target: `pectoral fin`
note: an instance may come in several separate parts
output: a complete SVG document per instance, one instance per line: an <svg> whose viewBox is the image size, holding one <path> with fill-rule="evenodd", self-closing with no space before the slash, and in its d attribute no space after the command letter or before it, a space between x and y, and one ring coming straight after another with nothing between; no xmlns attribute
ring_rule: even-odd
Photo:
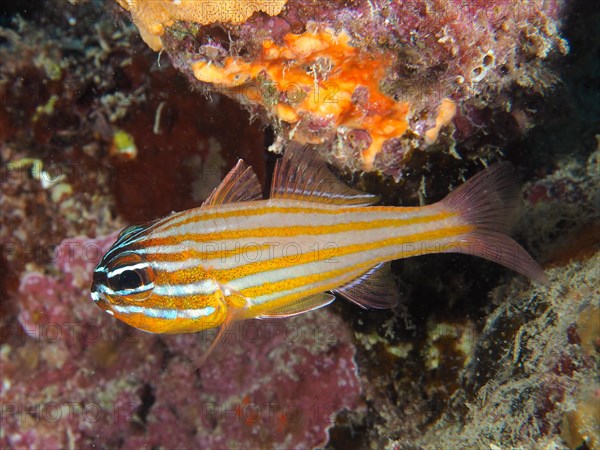
<svg viewBox="0 0 600 450"><path fill-rule="evenodd" d="M258 319L275 318L282 318L289 317L321 308L330 304L335 300L335 296L329 293L321 293L313 295L301 299L291 305L286 305L272 310L257 317Z"/></svg>
<svg viewBox="0 0 600 450"><path fill-rule="evenodd" d="M235 322L244 319L244 315L250 304L250 300L225 285L220 285L220 292L228 291L229 295L236 294L238 298L246 304L240 305L228 304L225 318L219 329L218 333L207 350L195 361L192 364L192 371L199 369L205 362L225 336Z"/></svg>

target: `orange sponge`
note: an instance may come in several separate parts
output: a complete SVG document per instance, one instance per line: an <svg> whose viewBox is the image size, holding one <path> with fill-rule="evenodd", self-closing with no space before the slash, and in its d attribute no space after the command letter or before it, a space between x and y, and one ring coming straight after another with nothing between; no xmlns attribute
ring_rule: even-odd
<svg viewBox="0 0 600 450"><path fill-rule="evenodd" d="M299 142L321 143L327 138L327 134L322 132L323 128L367 131L371 142L361 152L364 169L370 170L376 155L380 152L385 141L402 135L408 128L407 117L410 105L405 102L398 102L380 91L379 82L393 62L389 59L367 54L350 44L350 36L344 31L339 33L326 29L302 34L287 33L281 46L271 40L263 42L260 55L250 61L229 57L220 65L204 61L195 62L191 66L195 77L200 81L212 84L239 98L243 102L263 105L276 118L293 126L289 136ZM318 123L320 131L312 134L309 123Z"/></svg>

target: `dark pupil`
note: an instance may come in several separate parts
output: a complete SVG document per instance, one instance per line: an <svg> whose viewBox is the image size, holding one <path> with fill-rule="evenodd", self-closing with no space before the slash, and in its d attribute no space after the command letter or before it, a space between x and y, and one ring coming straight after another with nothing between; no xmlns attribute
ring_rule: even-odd
<svg viewBox="0 0 600 450"><path fill-rule="evenodd" d="M114 291L118 291L130 289L134 289L138 288L144 284L142 280L140 275L135 271L131 270L127 270L112 278L111 283L111 287Z"/></svg>

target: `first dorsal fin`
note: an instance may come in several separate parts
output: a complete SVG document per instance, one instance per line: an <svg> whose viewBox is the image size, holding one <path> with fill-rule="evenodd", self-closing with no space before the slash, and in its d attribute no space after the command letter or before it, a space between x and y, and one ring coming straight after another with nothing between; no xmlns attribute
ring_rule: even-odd
<svg viewBox="0 0 600 450"><path fill-rule="evenodd" d="M319 158L314 149L293 142L285 151L284 157L277 161L274 172L270 198L282 198L350 206L360 206L373 204L379 200L378 196L361 192L347 186L337 179L327 167L324 161Z"/></svg>
<svg viewBox="0 0 600 450"><path fill-rule="evenodd" d="M244 202L262 199L261 185L252 168L245 163L240 159L223 180L218 187L214 189L210 196L205 201L202 206L227 204L226 203Z"/></svg>
<svg viewBox="0 0 600 450"><path fill-rule="evenodd" d="M398 301L398 291L391 274L389 261L378 265L372 268L367 272L360 275L354 280L348 284L333 291L342 295L342 296L363 308L385 309L394 307Z"/></svg>

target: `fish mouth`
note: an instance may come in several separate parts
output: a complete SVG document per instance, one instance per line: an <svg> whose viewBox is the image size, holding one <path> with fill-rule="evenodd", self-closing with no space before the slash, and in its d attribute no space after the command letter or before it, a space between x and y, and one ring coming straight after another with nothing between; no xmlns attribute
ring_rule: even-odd
<svg viewBox="0 0 600 450"><path fill-rule="evenodd" d="M96 285L92 284L90 295L91 298L98 307L106 312L111 315L114 315L114 313L109 302L101 288L99 290Z"/></svg>
<svg viewBox="0 0 600 450"><path fill-rule="evenodd" d="M105 272L101 271L94 271L91 285L90 290L90 295L93 301L97 303L105 300L101 287L106 283L106 276Z"/></svg>
<svg viewBox="0 0 600 450"><path fill-rule="evenodd" d="M94 303L103 309L105 309L106 308L108 304L108 300L106 298L104 293L98 290L91 290L90 295L90 296Z"/></svg>

